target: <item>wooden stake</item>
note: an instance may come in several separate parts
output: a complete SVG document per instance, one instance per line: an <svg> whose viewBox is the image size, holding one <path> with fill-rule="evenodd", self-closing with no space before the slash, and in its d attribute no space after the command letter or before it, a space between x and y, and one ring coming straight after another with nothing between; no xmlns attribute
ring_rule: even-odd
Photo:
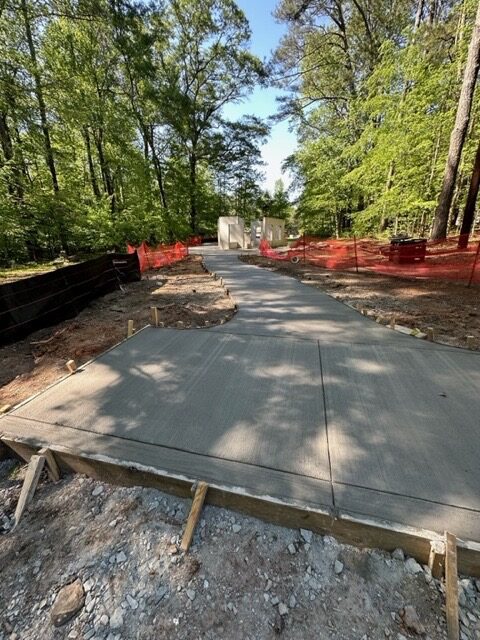
<svg viewBox="0 0 480 640"><path fill-rule="evenodd" d="M6 404L1 407L0 408L0 414L3 414L9 412L12 407L12 405L10 404Z"/></svg>
<svg viewBox="0 0 480 640"><path fill-rule="evenodd" d="M46 460L45 456L41 455L32 455L30 459L22 488L15 512L14 521L14 527L17 526L26 508L31 501L35 492L42 471Z"/></svg>
<svg viewBox="0 0 480 640"><path fill-rule="evenodd" d="M439 579L443 576L445 560L445 544L440 541L431 541L430 546L430 551L428 565L434 578Z"/></svg>
<svg viewBox="0 0 480 640"><path fill-rule="evenodd" d="M185 530L180 547L182 551L187 552L191 544L196 526L198 522L206 495L208 488L208 484L204 482L199 482L193 499Z"/></svg>
<svg viewBox="0 0 480 640"><path fill-rule="evenodd" d="M12 440L2 437L1 439L2 443L9 449L13 451L20 459L27 463L29 462L31 457L35 452L34 450L32 451L31 447L23 443Z"/></svg>
<svg viewBox="0 0 480 640"><path fill-rule="evenodd" d="M158 308L156 307L152 307L150 308L151 312L151 324L156 327L158 327L158 321L159 323L158 314Z"/></svg>
<svg viewBox="0 0 480 640"><path fill-rule="evenodd" d="M75 373L77 369L77 366L75 360L71 359L66 362L66 366L68 370L71 374Z"/></svg>
<svg viewBox="0 0 480 640"><path fill-rule="evenodd" d="M445 580L446 602L447 630L447 634L448 640L459 640L459 615L458 592L457 552L457 543L455 535L446 532Z"/></svg>
<svg viewBox="0 0 480 640"><path fill-rule="evenodd" d="M428 327L427 330L427 340L431 341L435 341L435 332L434 328L430 327Z"/></svg>
<svg viewBox="0 0 480 640"><path fill-rule="evenodd" d="M45 457L47 466L47 472L50 478L54 482L58 482L61 476L59 467L57 463L53 452L45 447L39 450L38 455L41 455Z"/></svg>
<svg viewBox="0 0 480 640"><path fill-rule="evenodd" d="M134 325L133 320L128 320L127 331L127 338L133 337L132 336L134 332Z"/></svg>
<svg viewBox="0 0 480 640"><path fill-rule="evenodd" d="M391 329L395 329L396 322L396 318L397 317L393 316L390 321L390 325Z"/></svg>
<svg viewBox="0 0 480 640"><path fill-rule="evenodd" d="M475 337L470 335L466 337L467 343L467 348L471 349L475 349Z"/></svg>

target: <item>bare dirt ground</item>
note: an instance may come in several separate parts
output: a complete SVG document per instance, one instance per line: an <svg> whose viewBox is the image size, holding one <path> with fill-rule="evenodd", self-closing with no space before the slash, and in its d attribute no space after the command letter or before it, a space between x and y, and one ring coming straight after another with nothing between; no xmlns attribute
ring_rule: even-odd
<svg viewBox="0 0 480 640"><path fill-rule="evenodd" d="M247 255L239 258L249 264L253 264L294 277L306 284L320 288L337 299L368 310L370 316L381 316L387 324L394 318L396 323L413 329L417 328L425 334L430 326L435 330L435 341L454 346L467 347L467 336L474 336L474 348L480 351L480 287L476 286L469 288L463 283L427 280L404 279L367 273L342 272L323 269L307 264L275 261L264 257Z"/></svg>
<svg viewBox="0 0 480 640"><path fill-rule="evenodd" d="M446 638L443 583L433 579L429 571L397 549L393 554L372 550L362 550L338 543L334 538L313 534L309 531L277 527L224 509L205 506L188 556L177 551L191 502L150 489L112 487L78 475L66 477L54 485L43 476L32 503L16 528L12 532L12 518L24 470L11 460L0 463L0 640L74 639L83 640L161 640L165 639L212 640L270 640L279 637L292 640L368 640L420 638L438 640ZM480 639L480 581L464 578L459 581L462 640ZM78 612L64 624L56 628L52 622L52 607L61 588L78 579Z"/></svg>
<svg viewBox="0 0 480 640"><path fill-rule="evenodd" d="M65 362L72 358L80 365L101 353L126 337L128 319L133 319L135 328L139 329L150 323L150 307L157 306L160 326L184 328L208 326L222 323L231 318L235 310L234 303L219 283L204 271L201 256L191 256L168 267L144 273L141 281L128 284L124 288L96 300L86 308L75 318L36 332L24 339L0 348L0 406L6 404L14 405L49 385L66 373Z"/></svg>

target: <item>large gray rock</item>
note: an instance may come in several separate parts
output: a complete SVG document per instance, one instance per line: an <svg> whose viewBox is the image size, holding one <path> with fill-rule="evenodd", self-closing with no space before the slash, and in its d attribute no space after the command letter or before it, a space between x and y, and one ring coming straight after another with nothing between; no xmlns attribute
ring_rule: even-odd
<svg viewBox="0 0 480 640"><path fill-rule="evenodd" d="M62 588L58 593L50 613L51 619L54 626L59 627L67 622L84 606L85 598L85 594L81 580L77 579L72 583Z"/></svg>
<svg viewBox="0 0 480 640"><path fill-rule="evenodd" d="M121 607L117 607L114 611L112 615L110 617L110 628L114 630L118 629L122 627L124 623L123 614Z"/></svg>
<svg viewBox="0 0 480 640"><path fill-rule="evenodd" d="M409 573L416 574L421 572L422 571L422 567L421 566L415 559L410 557L406 560L405 564L405 568Z"/></svg>

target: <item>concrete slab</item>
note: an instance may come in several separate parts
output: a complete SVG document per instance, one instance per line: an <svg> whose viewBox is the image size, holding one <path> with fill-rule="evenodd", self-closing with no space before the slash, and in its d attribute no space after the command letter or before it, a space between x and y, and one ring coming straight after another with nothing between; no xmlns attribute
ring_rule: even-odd
<svg viewBox="0 0 480 640"><path fill-rule="evenodd" d="M234 319L223 326L200 330L146 329L79 371L0 419L0 432L39 445L68 446L80 454L102 456L171 473L305 504L432 530L441 533L447 528L461 538L480 541L480 466L477 459L480 448L480 354L425 342L380 326L330 297L295 280L239 262L234 253L208 256L207 265L224 277L240 308Z"/></svg>
<svg viewBox="0 0 480 640"><path fill-rule="evenodd" d="M127 439L111 434L105 435L73 428L49 424L12 415L7 415L0 421L0 435L13 438L19 438L37 448L47 445L72 452L78 455L126 464L193 480L200 479L216 485L248 492L254 495L267 496L287 501L291 500L306 506L325 508L332 508L332 494L331 485L329 481L256 466L252 464L197 454L173 448Z"/></svg>
<svg viewBox="0 0 480 640"><path fill-rule="evenodd" d="M318 341L322 344L342 343L395 345L418 349L440 348L450 350L454 348L441 345L434 345L410 336L404 335L363 316L357 311L312 286L306 285L293 278L239 261L237 256L228 256L215 254L204 257L208 268L223 277L226 285L239 306L239 310L234 319L226 325L210 329L213 331L232 332L239 334L284 337L294 337L300 339Z"/></svg>
<svg viewBox="0 0 480 640"><path fill-rule="evenodd" d="M160 330L148 328L99 358L88 367L56 385L11 413L16 417L152 444L201 455L246 463L326 480L330 478L318 349L302 341L278 341L246 336L220 335L199 330L193 331Z"/></svg>
<svg viewBox="0 0 480 640"><path fill-rule="evenodd" d="M478 509L474 510L434 502L397 494L388 494L384 492L353 486L334 483L335 506L339 511L351 513L358 517L372 517L378 520L408 525L417 528L422 528L442 534L445 530L456 531L459 538L466 540L479 540L479 523L480 513Z"/></svg>
<svg viewBox="0 0 480 640"><path fill-rule="evenodd" d="M468 352L424 351L412 349L386 348L376 345L321 347L321 354L333 480L344 484L398 494L469 509L480 509L480 467L477 447L480 443L480 396L480 362L477 356Z"/></svg>

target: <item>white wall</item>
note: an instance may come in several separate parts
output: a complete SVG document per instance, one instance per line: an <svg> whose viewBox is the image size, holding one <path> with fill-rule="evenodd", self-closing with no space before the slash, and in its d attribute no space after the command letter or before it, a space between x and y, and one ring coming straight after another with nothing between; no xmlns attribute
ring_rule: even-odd
<svg viewBox="0 0 480 640"><path fill-rule="evenodd" d="M244 220L238 216L223 216L218 218L218 244L219 248L224 250L238 248L243 248L244 244Z"/></svg>
<svg viewBox="0 0 480 640"><path fill-rule="evenodd" d="M285 244L285 220L272 217L264 217L262 223L262 238L265 238L273 248Z"/></svg>

